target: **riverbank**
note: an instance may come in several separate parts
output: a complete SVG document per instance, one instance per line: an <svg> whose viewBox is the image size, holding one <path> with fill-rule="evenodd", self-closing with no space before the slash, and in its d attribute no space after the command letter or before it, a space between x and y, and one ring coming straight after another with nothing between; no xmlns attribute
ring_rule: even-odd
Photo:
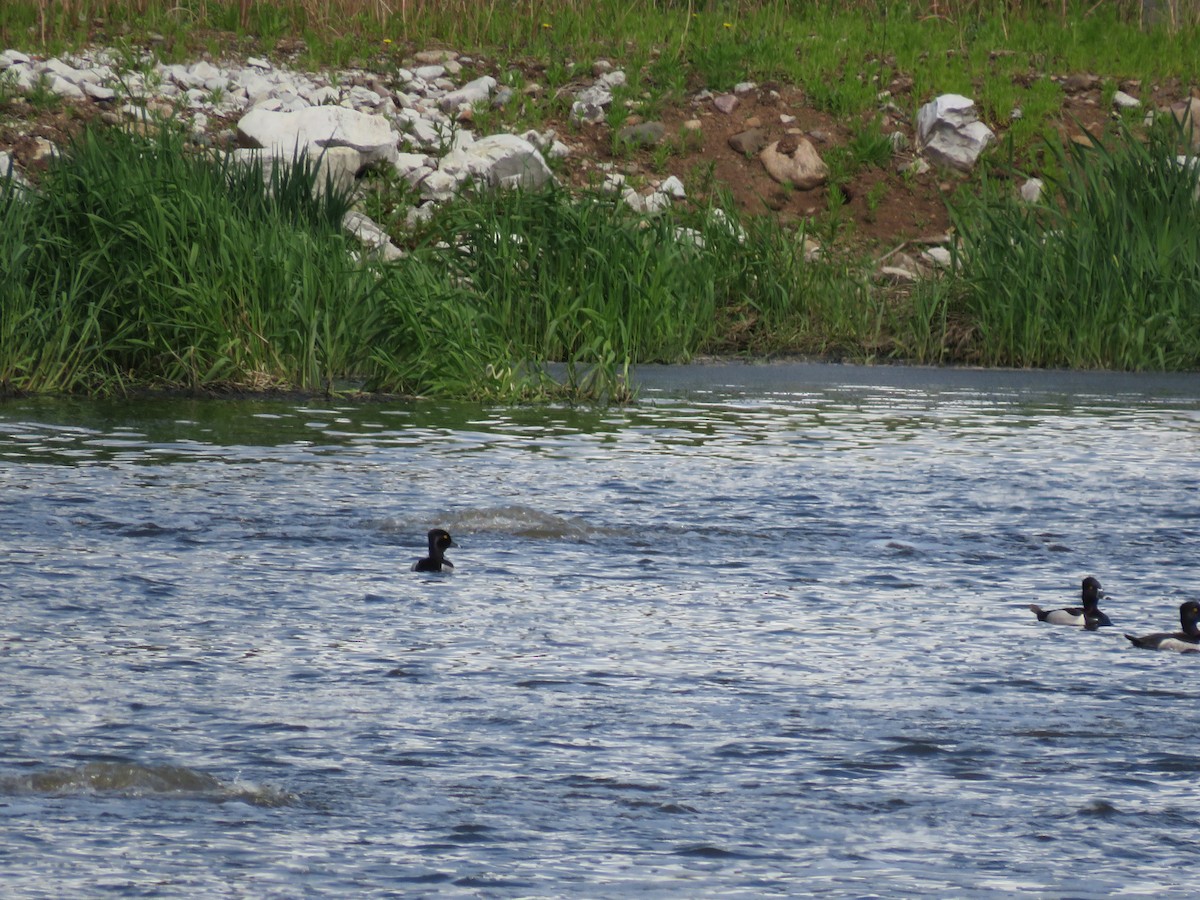
<svg viewBox="0 0 1200 900"><path fill-rule="evenodd" d="M821 81L769 77L786 69L751 15L733 22L677 19L683 44L633 42L624 57L550 55L545 33L501 61L494 46L471 52L401 46L389 37L363 51L360 66L323 70L302 68L318 39L207 40L238 47L238 59L189 57L206 33L149 36L143 46L10 60L0 94L0 142L32 183L56 177L50 159L87 126L130 125L152 133L165 122L180 142L167 151L211 157L247 143L249 112L285 115L327 103L381 119L397 132L385 164L353 164L357 176L321 210L305 201L284 216L343 220L353 204L357 239L397 262L368 290L371 308L356 325L344 278L358 278L341 263L319 290L340 300L333 307L298 288L308 299L284 312L270 295L250 304L282 334L309 335L289 351L265 336L266 327L245 333L246 298L312 280L312 258L267 278L250 259L209 272L193 268L221 242L169 220L158 238L122 255L141 267L121 277L140 292L155 269L154 292L172 297L152 335L130 327L146 317L77 316L75 326L45 294L66 276L78 295L67 307L95 312L78 270L97 248L78 234L57 264L47 257L19 289L26 318L5 320L23 352L0 363L10 390L126 390L131 383L224 389L323 389L346 380L381 390L514 398L560 392L541 376L546 362L564 361L589 392L618 397L627 366L705 354L780 354L1022 366L1189 369L1200 363L1200 329L1186 301L1193 241L1176 228L1166 257L1143 223L1131 231L1124 222L1189 215L1189 187L1182 178L1163 193L1121 184L1146 205L1107 216L1102 226L1054 218L1140 169L1145 115L1187 97L1187 72L1169 64L1151 78L1050 69L1070 61L1011 47L1029 39L1025 23L988 51L960 40L939 63L911 46L911 25L892 22L893 51L864 53L856 72L826 45L810 39L811 56L840 62ZM963 76L987 58L986 76L971 85L988 144L968 167L931 162L918 115L939 88L963 85ZM460 189L482 171L468 159L456 173L445 161L491 134L520 135L555 186L541 197L470 193ZM154 350L64 377L92 323L114 329L120 345ZM781 147L819 162L815 183L773 177L764 151ZM181 299L207 309L202 324L175 321ZM1033 204L1013 198L1039 175L1048 195ZM127 206L109 227L126 234L145 213ZM1092 235L1091 248L1055 247L1058 234ZM1019 273L1005 248L1025 240L1032 251ZM447 95L484 83L483 94L447 105ZM245 257L261 256L263 239L237 239ZM1097 284L1089 258L1117 258ZM10 217L11 253L30 241ZM97 272L111 283L111 247L99 255ZM405 341L385 341L401 309ZM1064 279L1061 259L1082 257L1075 275ZM1129 246L1113 253L1112 235L1130 235ZM757 58L734 37L756 36ZM207 220L242 215L208 206ZM1153 266L1145 286L1128 274ZM236 286L227 282L230 268L248 273ZM182 266L181 247L202 250ZM115 338L87 339L90 353ZM106 66L112 77L78 77Z"/></svg>

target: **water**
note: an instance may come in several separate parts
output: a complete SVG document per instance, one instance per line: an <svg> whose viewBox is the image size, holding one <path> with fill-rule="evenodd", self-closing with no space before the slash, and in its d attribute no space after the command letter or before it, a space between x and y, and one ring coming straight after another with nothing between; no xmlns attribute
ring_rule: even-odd
<svg viewBox="0 0 1200 900"><path fill-rule="evenodd" d="M792 366L645 369L641 403L627 410L516 409L432 404L9 401L0 408L0 698L0 879L7 897L117 896L190 897L403 896L530 897L1194 895L1197 656L1133 650L1120 634L1175 629L1178 603L1192 595L1200 531L1200 385L1195 378ZM1116 628L1092 633L1037 624L1027 603L1070 605L1087 573L1103 581ZM435 523L456 535L453 575L409 573Z"/></svg>

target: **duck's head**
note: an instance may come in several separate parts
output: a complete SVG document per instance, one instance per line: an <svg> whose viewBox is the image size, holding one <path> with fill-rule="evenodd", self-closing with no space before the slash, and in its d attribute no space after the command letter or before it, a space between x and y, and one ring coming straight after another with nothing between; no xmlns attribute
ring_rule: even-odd
<svg viewBox="0 0 1200 900"><path fill-rule="evenodd" d="M428 541L431 554L435 555L439 555L449 548L458 546L453 540L449 532L444 529L436 528L428 531Z"/></svg>
<svg viewBox="0 0 1200 900"><path fill-rule="evenodd" d="M1197 628L1197 624L1200 623L1200 602L1192 600L1181 604L1180 609L1180 618L1181 624L1185 632L1195 635L1200 632Z"/></svg>
<svg viewBox="0 0 1200 900"><path fill-rule="evenodd" d="M1107 596L1102 590L1100 582L1092 576L1088 576L1082 580L1082 600L1085 608L1094 608L1098 603L1100 599Z"/></svg>

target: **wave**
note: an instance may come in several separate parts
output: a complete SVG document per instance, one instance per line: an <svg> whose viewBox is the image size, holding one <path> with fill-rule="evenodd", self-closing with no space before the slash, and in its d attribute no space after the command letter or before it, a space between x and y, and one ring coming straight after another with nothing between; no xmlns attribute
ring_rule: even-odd
<svg viewBox="0 0 1200 900"><path fill-rule="evenodd" d="M170 765L148 765L120 762L93 762L74 767L50 769L17 776L0 777L0 795L43 794L55 796L79 796L98 795L131 798L172 798L218 802L236 801L264 807L278 807L296 805L298 801L294 794L271 787L254 785L239 781L227 783L207 773L186 767Z"/></svg>

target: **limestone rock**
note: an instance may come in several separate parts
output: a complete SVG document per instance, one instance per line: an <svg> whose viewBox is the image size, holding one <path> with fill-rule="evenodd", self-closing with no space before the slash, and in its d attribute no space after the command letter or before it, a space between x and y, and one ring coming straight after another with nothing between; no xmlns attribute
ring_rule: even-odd
<svg viewBox="0 0 1200 900"><path fill-rule="evenodd" d="M964 171L970 171L983 149L995 138L994 132L978 119L973 101L960 95L946 94L938 97L921 107L917 123L917 146L919 151L934 163Z"/></svg>
<svg viewBox="0 0 1200 900"><path fill-rule="evenodd" d="M308 108L293 112L275 112L258 109L252 110L239 120L237 128L239 140L247 146L269 150L273 153L289 157L314 145L318 147L347 147L360 152L362 167L382 162L393 163L397 153L397 135L386 118L341 107L329 106Z"/></svg>
<svg viewBox="0 0 1200 900"><path fill-rule="evenodd" d="M461 180L469 177L477 183L492 187L520 187L526 189L539 189L551 181L552 175L540 152L526 140L512 134L496 134L481 139L466 147L455 149L441 159L439 172Z"/></svg>
<svg viewBox="0 0 1200 900"><path fill-rule="evenodd" d="M465 106L468 107L488 101L499 84L493 76L483 76L467 83L460 88L449 92L441 97L438 101L439 107L444 111L450 112Z"/></svg>

